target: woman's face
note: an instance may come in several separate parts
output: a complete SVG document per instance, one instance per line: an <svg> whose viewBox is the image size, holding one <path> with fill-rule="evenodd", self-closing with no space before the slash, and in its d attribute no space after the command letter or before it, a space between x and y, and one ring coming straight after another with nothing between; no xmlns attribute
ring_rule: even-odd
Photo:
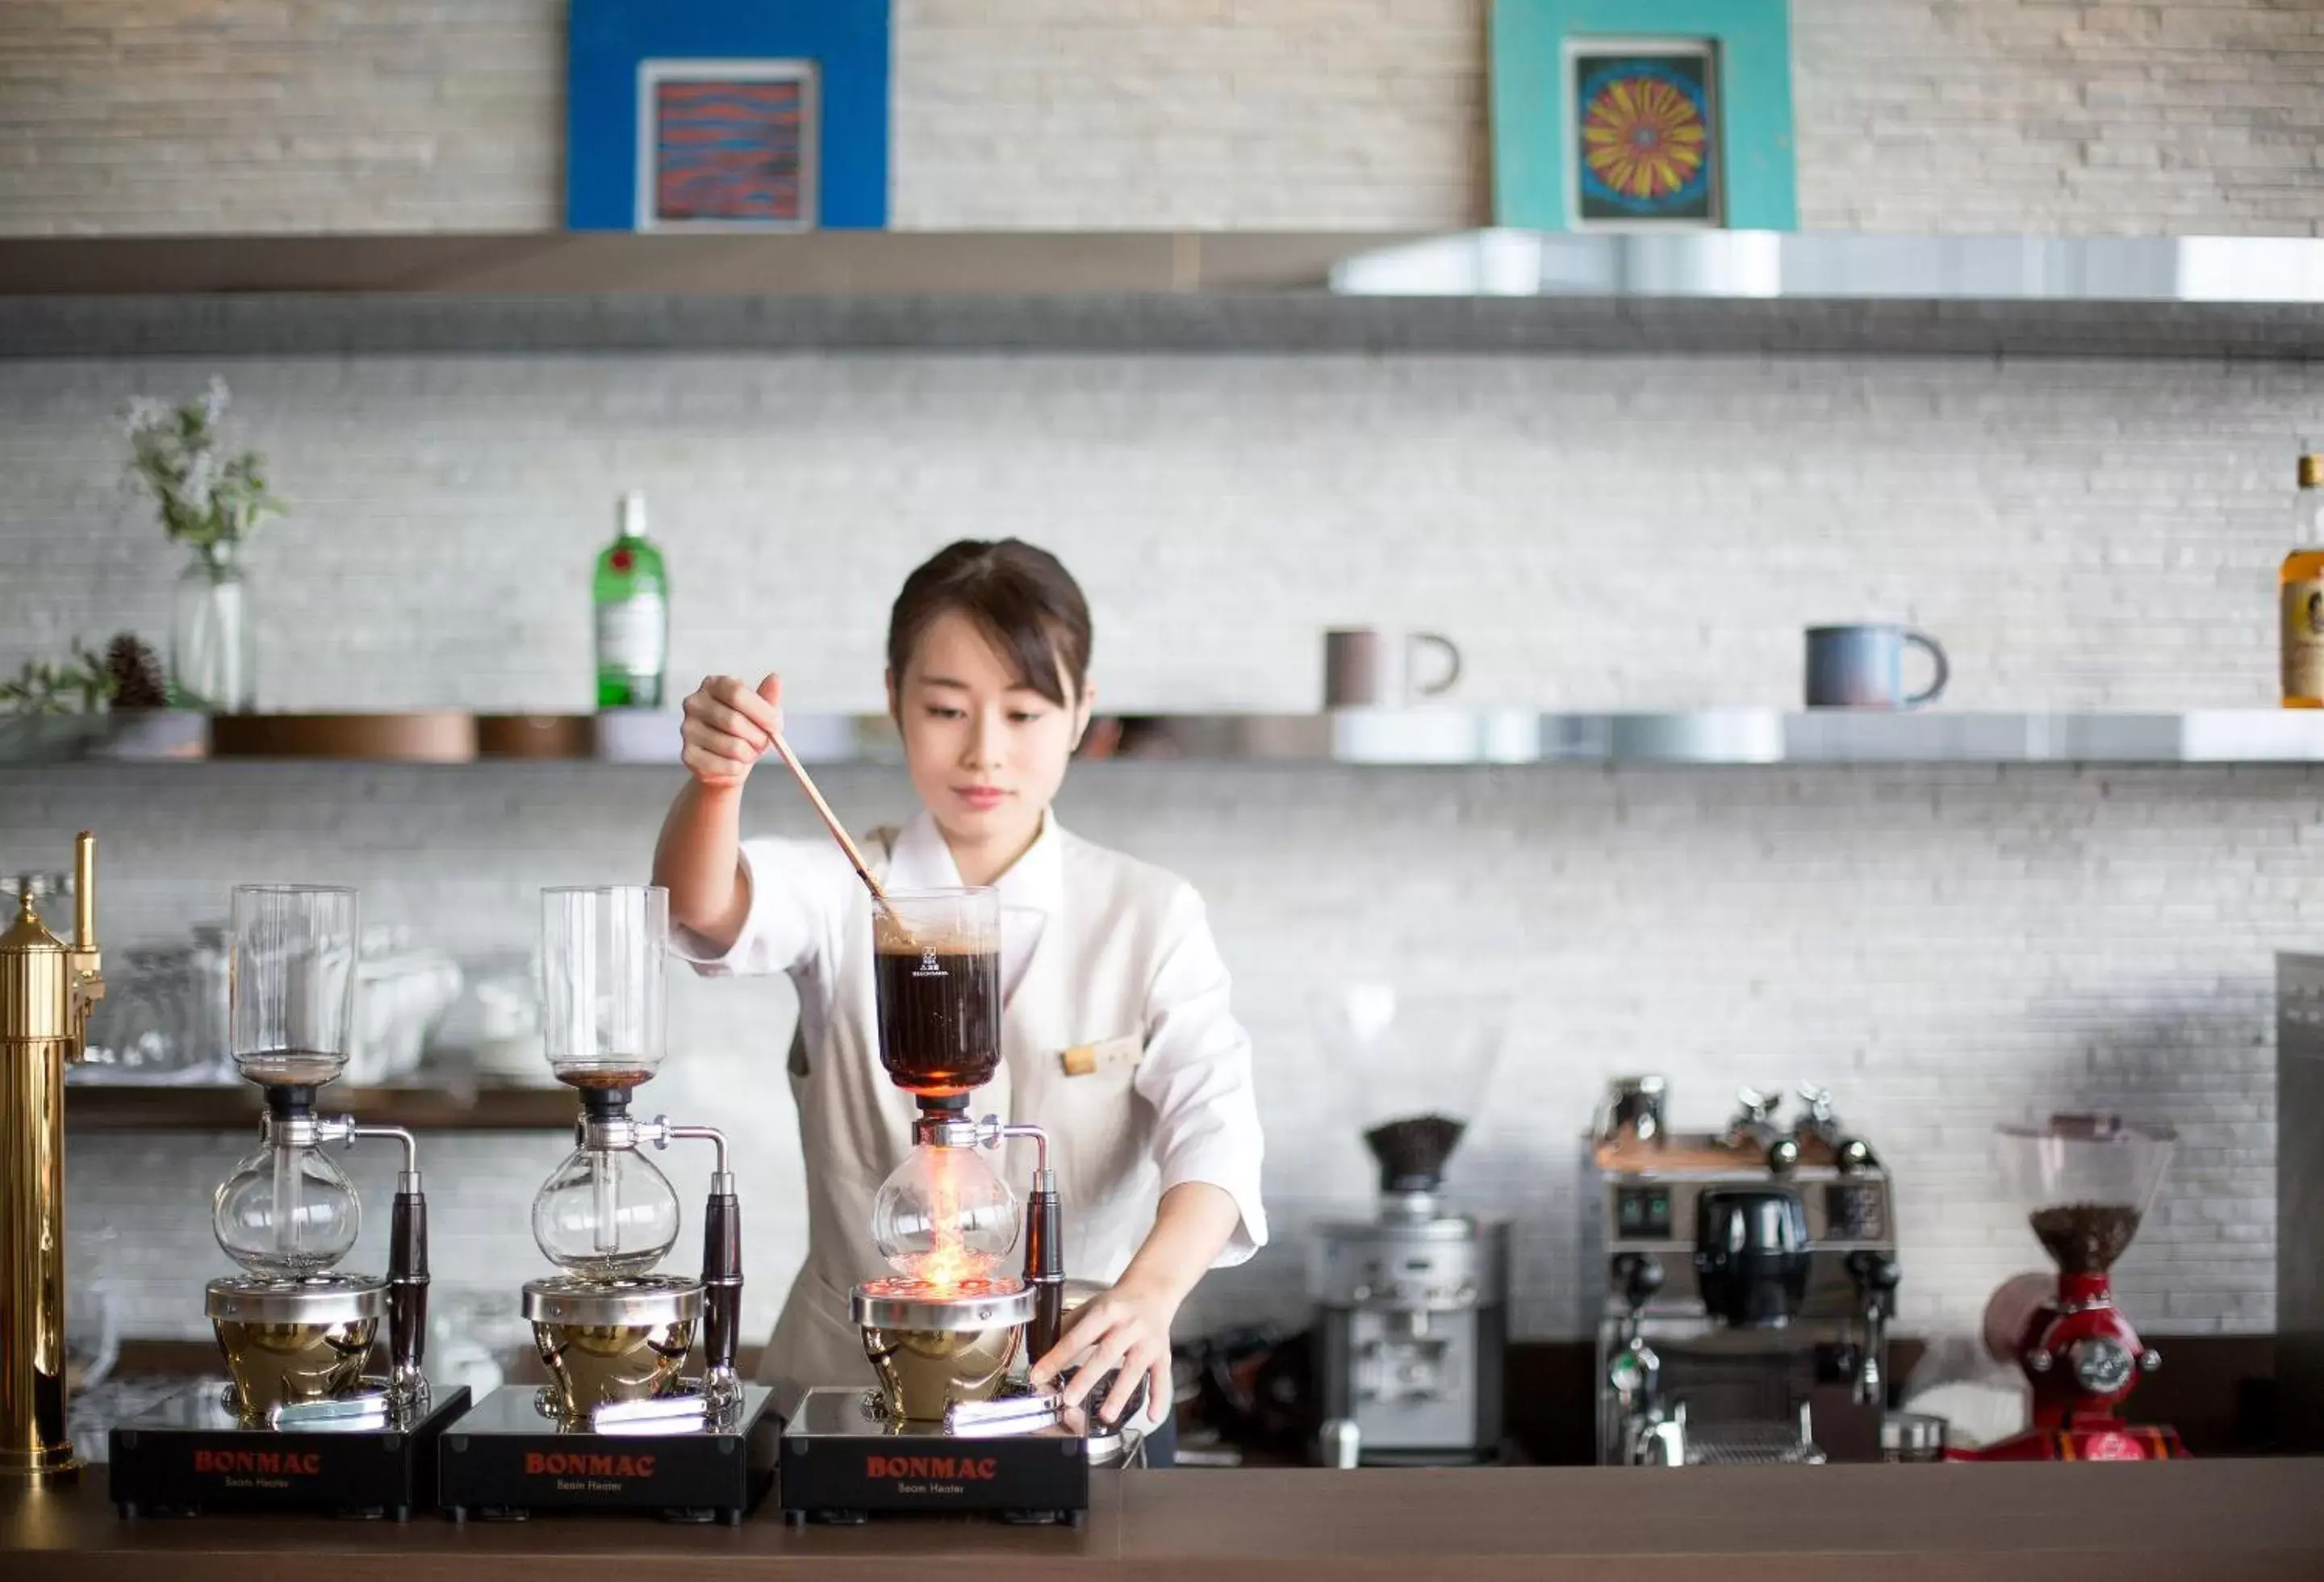
<svg viewBox="0 0 2324 1582"><path fill-rule="evenodd" d="M1076 698L1062 675L1059 685L1072 702L1065 708L1015 680L1011 666L970 617L955 609L938 615L920 635L901 678L889 675L890 702L900 731L908 769L917 791L949 841L1022 850L1036 836L1089 717L1093 689Z"/></svg>

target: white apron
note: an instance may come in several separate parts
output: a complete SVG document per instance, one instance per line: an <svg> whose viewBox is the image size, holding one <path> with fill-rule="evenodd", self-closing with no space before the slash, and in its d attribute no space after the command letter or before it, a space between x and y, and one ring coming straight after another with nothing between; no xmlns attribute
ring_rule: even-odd
<svg viewBox="0 0 2324 1582"><path fill-rule="evenodd" d="M1152 1110L1136 1099L1136 1060L1118 1057L1088 1075L1067 1076L1062 1056L1073 1047L1139 1041L1156 941L1139 916L1156 908L1120 906L1114 867L1132 884L1150 871L1052 829L1044 837L1063 843L1055 903L1003 1008L1003 1063L991 1080L971 1096L970 1115L1040 1124L1048 1132L1062 1202L1066 1275L1109 1282L1118 1278L1152 1226L1160 1175L1151 1156ZM831 1008L819 1050L808 1051L804 1032L795 1040L788 1069L803 1134L809 1250L762 1357L759 1378L775 1387L777 1409L788 1418L808 1386L872 1386L875 1381L847 1309L850 1286L891 1273L871 1235L872 1204L880 1186L908 1153L914 1100L888 1078L878 1056L871 900L858 884L834 946ZM920 840L899 865L893 831L880 830L865 855L884 886L919 888L958 884L948 853L933 861ZM1029 1188L1035 1156L1030 1142L1011 1142L987 1158L1020 1195Z"/></svg>

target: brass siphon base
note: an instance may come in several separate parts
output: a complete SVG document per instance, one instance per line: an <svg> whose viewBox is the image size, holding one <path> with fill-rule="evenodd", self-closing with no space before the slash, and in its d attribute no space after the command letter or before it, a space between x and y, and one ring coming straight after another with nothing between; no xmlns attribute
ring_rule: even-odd
<svg viewBox="0 0 2324 1582"><path fill-rule="evenodd" d="M558 1415L570 1421L585 1419L597 1405L651 1399L669 1392L676 1384L689 1353L702 1308L702 1289L698 1281L663 1275L601 1279L561 1275L526 1282L522 1311L532 1326L537 1350L550 1374L549 1402Z"/></svg>

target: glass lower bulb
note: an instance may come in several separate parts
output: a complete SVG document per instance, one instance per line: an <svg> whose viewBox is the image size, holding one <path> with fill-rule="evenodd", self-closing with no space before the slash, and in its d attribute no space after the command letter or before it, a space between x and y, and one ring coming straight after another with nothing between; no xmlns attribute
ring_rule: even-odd
<svg viewBox="0 0 2324 1582"><path fill-rule="evenodd" d="M873 1204L872 1230L880 1253L899 1274L941 1287L1002 1276L1021 1227L1019 1196L996 1174L978 1149L917 1145L880 1189Z"/></svg>
<svg viewBox="0 0 2324 1582"><path fill-rule="evenodd" d="M341 1169L318 1149L268 1146L246 1157L214 1195L213 1229L219 1246L246 1272L264 1279L289 1280L319 1272L333 1267L352 1250L360 1231L360 1206L351 1182Z"/></svg>
<svg viewBox="0 0 2324 1582"><path fill-rule="evenodd" d="M532 1225L537 1244L550 1261L573 1272L605 1276L641 1273L652 1268L674 1245L680 1229L680 1207L671 1184L654 1164L633 1149L578 1149L567 1157L541 1187L532 1205Z"/></svg>

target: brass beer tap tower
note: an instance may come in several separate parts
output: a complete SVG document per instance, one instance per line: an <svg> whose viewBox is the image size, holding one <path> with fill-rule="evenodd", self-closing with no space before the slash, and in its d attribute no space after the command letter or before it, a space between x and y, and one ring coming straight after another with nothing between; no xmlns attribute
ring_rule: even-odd
<svg viewBox="0 0 2324 1582"><path fill-rule="evenodd" d="M78 1471L67 1429L64 1239L64 1066L83 1057L88 1012L105 992L94 923L95 837L84 830L75 844L74 939L69 947L51 935L36 914L29 884L16 896L16 916L0 936L0 1477L42 1480L69 1476Z"/></svg>

